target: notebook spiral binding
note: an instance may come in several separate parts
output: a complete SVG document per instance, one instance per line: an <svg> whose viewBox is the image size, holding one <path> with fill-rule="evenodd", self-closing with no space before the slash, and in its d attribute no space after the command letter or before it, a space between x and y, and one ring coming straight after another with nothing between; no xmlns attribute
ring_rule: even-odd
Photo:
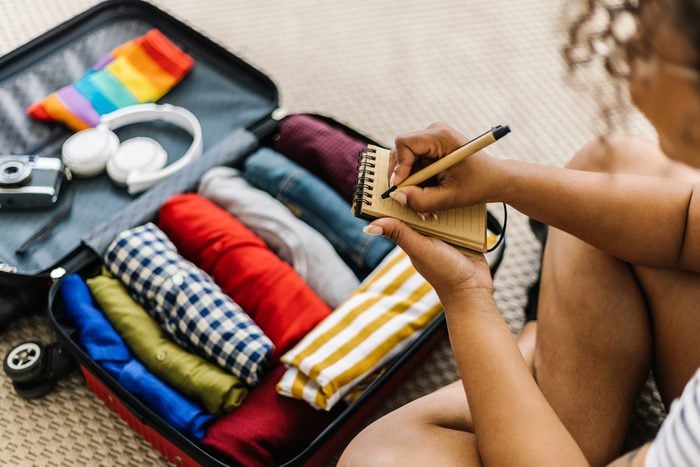
<svg viewBox="0 0 700 467"><path fill-rule="evenodd" d="M376 151L373 147L368 147L359 153L357 168L357 176L353 200L354 215L360 217L363 204L370 205L373 190L375 171Z"/></svg>

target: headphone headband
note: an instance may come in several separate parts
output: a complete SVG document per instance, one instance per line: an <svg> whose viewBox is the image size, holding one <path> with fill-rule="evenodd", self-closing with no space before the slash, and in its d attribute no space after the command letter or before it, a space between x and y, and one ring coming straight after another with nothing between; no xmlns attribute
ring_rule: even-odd
<svg viewBox="0 0 700 467"><path fill-rule="evenodd" d="M202 132L200 123L190 111L182 107L165 104L160 105L152 103L147 103L122 108L102 116L97 128L101 127L111 131L132 124L160 120L165 121L181 128L188 132L193 138L192 143L183 156L173 163L160 170L149 173L131 172L126 179L127 190L131 194L136 194L179 171L188 164L201 156L203 149Z"/></svg>

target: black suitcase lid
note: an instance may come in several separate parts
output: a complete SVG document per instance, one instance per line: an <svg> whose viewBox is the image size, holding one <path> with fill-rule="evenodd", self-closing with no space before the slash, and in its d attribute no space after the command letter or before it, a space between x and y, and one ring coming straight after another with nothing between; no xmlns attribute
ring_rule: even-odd
<svg viewBox="0 0 700 467"><path fill-rule="evenodd" d="M155 27L196 60L195 65L185 78L157 102L183 106L195 114L202 125L205 157L207 150L238 128L245 128L261 138L274 129L273 112L279 105L278 89L267 76L198 32L150 4L137 0L111 0L97 5L0 58L0 155L37 154L47 156L59 156L62 142L73 133L61 124L35 121L26 115L27 107L63 86L73 82L117 45L139 36ZM136 198L114 184L103 174L93 179L73 179L74 196L73 205L67 218L54 227L54 231L25 255L17 255L15 249L41 227L56 208L38 211L0 211L0 285L19 285L38 278L45 280L71 269L69 264L84 261L73 257L81 253L81 240L86 233L124 208ZM117 131L121 139L141 135L154 137L167 149L170 162L180 157L190 144L190 136L178 129L157 123L132 125Z"/></svg>

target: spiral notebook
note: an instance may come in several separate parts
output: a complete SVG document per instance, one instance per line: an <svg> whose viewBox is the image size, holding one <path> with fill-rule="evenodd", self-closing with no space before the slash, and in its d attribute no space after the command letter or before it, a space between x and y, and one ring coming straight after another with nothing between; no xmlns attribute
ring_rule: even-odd
<svg viewBox="0 0 700 467"><path fill-rule="evenodd" d="M390 188L387 177L389 162L389 150L371 145L359 154L355 192L353 203L353 211L355 216L369 220L384 217L390 217L400 219L421 233L438 238L466 252L487 252L487 232L486 217L487 213L485 203L463 208L456 208L440 211L437 220L431 219L422 220L412 209L402 206L391 198L382 199L380 195Z"/></svg>

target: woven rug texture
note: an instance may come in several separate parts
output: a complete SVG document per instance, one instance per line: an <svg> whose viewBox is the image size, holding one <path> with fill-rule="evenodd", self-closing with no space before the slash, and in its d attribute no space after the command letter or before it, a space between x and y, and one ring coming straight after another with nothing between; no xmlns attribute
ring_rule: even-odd
<svg viewBox="0 0 700 467"><path fill-rule="evenodd" d="M255 2L240 0L160 0L153 3L200 31L269 75L280 89L282 106L289 112L316 112L328 115L389 146L397 134L424 128L434 121L445 121L472 136L495 124L509 124L514 132L489 150L493 155L562 166L585 142L595 137L597 104L591 94L577 90L567 82L560 50L565 40L562 10L565 0L511 0L503 4L473 0L444 0L432 2L413 0L299 0L292 2ZM87 390L77 371L46 398L28 401L15 395L8 377L0 374L0 465L168 465L164 459ZM539 247L528 227L526 217L511 208L509 215L506 257L495 279L496 301L514 333L522 326L525 289L537 274ZM96 3L90 0L3 0L0 4L0 54L4 54ZM376 417L459 378L448 342L443 343L376 413ZM35 316L17 322L0 334L0 355L23 340L36 339L48 343L55 339L44 316ZM642 395L631 436L632 443L650 435L664 416L655 390L649 385ZM632 115L629 126L638 132L653 135L648 124L638 115Z"/></svg>

